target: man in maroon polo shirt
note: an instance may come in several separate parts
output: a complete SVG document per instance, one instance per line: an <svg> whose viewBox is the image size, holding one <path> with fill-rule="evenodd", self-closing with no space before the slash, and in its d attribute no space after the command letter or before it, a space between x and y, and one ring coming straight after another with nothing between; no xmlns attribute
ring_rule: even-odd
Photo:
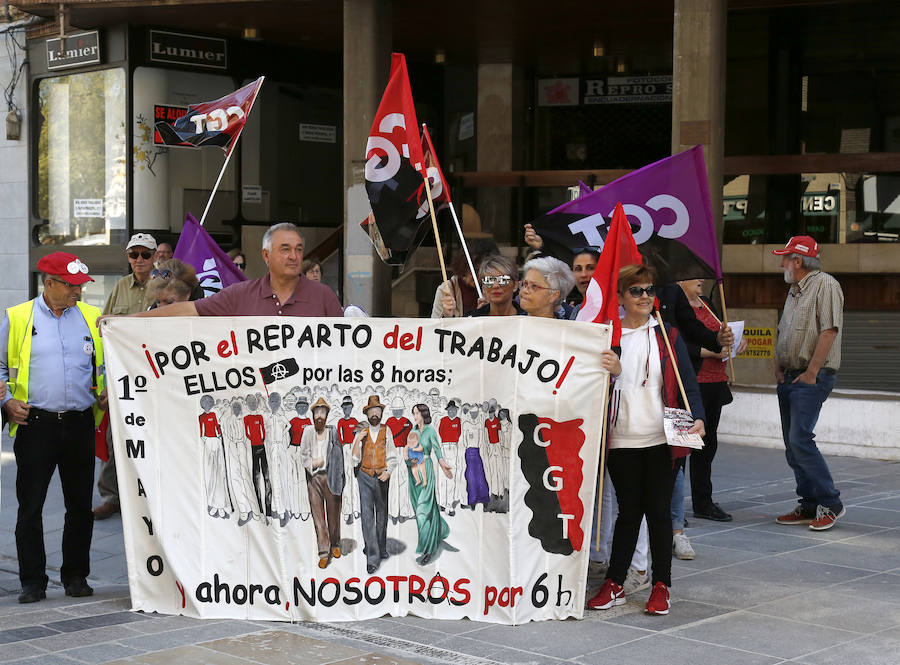
<svg viewBox="0 0 900 665"><path fill-rule="evenodd" d="M267 230L263 238L262 256L269 269L268 274L261 278L234 284L211 296L195 301L182 302L133 315L145 317L172 316L286 316L311 317L343 317L343 310L335 294L327 285L310 280L301 273L303 258L303 239L297 227L293 223L285 222L274 225Z"/></svg>

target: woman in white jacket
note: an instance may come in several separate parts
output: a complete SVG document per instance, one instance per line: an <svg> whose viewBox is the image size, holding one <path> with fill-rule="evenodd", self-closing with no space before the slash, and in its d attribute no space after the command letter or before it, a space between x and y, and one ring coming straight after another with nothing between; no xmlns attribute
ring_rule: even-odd
<svg viewBox="0 0 900 665"><path fill-rule="evenodd" d="M626 603L623 585L636 543L641 520L646 515L652 558L652 590L646 608L648 614L668 614L672 543L670 507L674 478L673 453L668 446L663 424L664 410L666 406L689 408L695 419L691 432L704 435L704 412L691 361L686 348L676 329L667 327L663 332L652 315L655 293L652 270L642 265L630 265L621 269L618 280L618 299L625 312L622 322L621 355L621 371L614 384L610 410L608 467L620 508L613 536L610 564L604 584L587 605L593 609L606 609ZM679 371L690 405L680 404L674 363L667 353L663 335L667 335L675 353Z"/></svg>

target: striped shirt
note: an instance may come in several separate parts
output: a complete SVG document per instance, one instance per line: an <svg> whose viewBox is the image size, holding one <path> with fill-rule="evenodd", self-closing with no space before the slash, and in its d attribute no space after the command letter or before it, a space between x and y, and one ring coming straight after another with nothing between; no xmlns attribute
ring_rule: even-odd
<svg viewBox="0 0 900 665"><path fill-rule="evenodd" d="M844 297L839 283L830 275L816 269L807 274L799 283L791 285L779 325L775 352L778 365L785 370L804 370L808 367L821 332L833 328L837 328L837 336L822 366L836 370L840 368Z"/></svg>

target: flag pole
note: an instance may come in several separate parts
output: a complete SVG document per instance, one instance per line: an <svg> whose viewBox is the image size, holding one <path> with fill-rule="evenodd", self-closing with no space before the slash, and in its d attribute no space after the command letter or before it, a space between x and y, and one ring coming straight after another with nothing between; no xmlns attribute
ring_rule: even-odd
<svg viewBox="0 0 900 665"><path fill-rule="evenodd" d="M600 444L600 456L599 479L597 495L596 520L596 534L595 549L599 549L600 545L601 532L600 528L601 522L601 518L603 490L606 470L605 469L608 426L609 389L610 377L608 371L604 381L604 389L603 393L605 397L601 427L602 425Z"/></svg>
<svg viewBox="0 0 900 665"><path fill-rule="evenodd" d="M240 131L235 139L228 152L225 161L216 181L198 225L203 226L208 212L211 206L212 201L218 189L221 180L239 141L246 123L240 127ZM254 105L260 89L265 78L265 75L258 79L259 83L254 94L253 98L247 111L246 118L249 119L250 114Z"/></svg>
<svg viewBox="0 0 900 665"><path fill-rule="evenodd" d="M429 179L426 174L423 178L425 185L433 228L442 276L444 284L448 282L448 278L445 265L434 208Z"/></svg>
<svg viewBox="0 0 900 665"><path fill-rule="evenodd" d="M460 239L461 244L468 266L473 277L474 282L479 298L483 298L480 284L466 243L463 234L452 200L449 204L453 220Z"/></svg>
<svg viewBox="0 0 900 665"><path fill-rule="evenodd" d="M727 309L724 294L723 282L720 280L718 283L718 289L723 313L722 324L726 326L728 325L728 320ZM735 381L733 362L731 353L729 353L728 360L732 385ZM734 343L738 343L736 339Z"/></svg>
<svg viewBox="0 0 900 665"><path fill-rule="evenodd" d="M722 322L715 314L702 298L700 301L703 306L719 325L721 326ZM735 380L734 375L733 359L730 353L727 360L728 360L729 369L731 377L731 381L733 384Z"/></svg>
<svg viewBox="0 0 900 665"><path fill-rule="evenodd" d="M685 409L690 411L690 407L683 384L678 367L678 362L672 347L663 321L661 315L657 309L656 317L663 333L663 338L671 361Z"/></svg>

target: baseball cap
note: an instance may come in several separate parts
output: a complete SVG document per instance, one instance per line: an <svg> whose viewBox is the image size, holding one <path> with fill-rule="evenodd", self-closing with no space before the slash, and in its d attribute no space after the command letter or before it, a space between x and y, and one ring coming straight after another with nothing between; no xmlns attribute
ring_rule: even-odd
<svg viewBox="0 0 900 665"><path fill-rule="evenodd" d="M783 249L773 250L772 254L779 255L785 255L794 253L813 258L817 258L819 251L818 245L812 237L808 236L795 236L791 238Z"/></svg>
<svg viewBox="0 0 900 665"><path fill-rule="evenodd" d="M55 252L41 258L37 265L37 269L45 274L57 276L63 279L70 284L75 285L80 285L90 281L94 281L88 274L89 270L87 266L74 254L63 252Z"/></svg>
<svg viewBox="0 0 900 665"><path fill-rule="evenodd" d="M135 246L144 247L151 250L155 250L157 247L157 242L151 235L144 233L137 233L131 237L125 249L128 250Z"/></svg>

